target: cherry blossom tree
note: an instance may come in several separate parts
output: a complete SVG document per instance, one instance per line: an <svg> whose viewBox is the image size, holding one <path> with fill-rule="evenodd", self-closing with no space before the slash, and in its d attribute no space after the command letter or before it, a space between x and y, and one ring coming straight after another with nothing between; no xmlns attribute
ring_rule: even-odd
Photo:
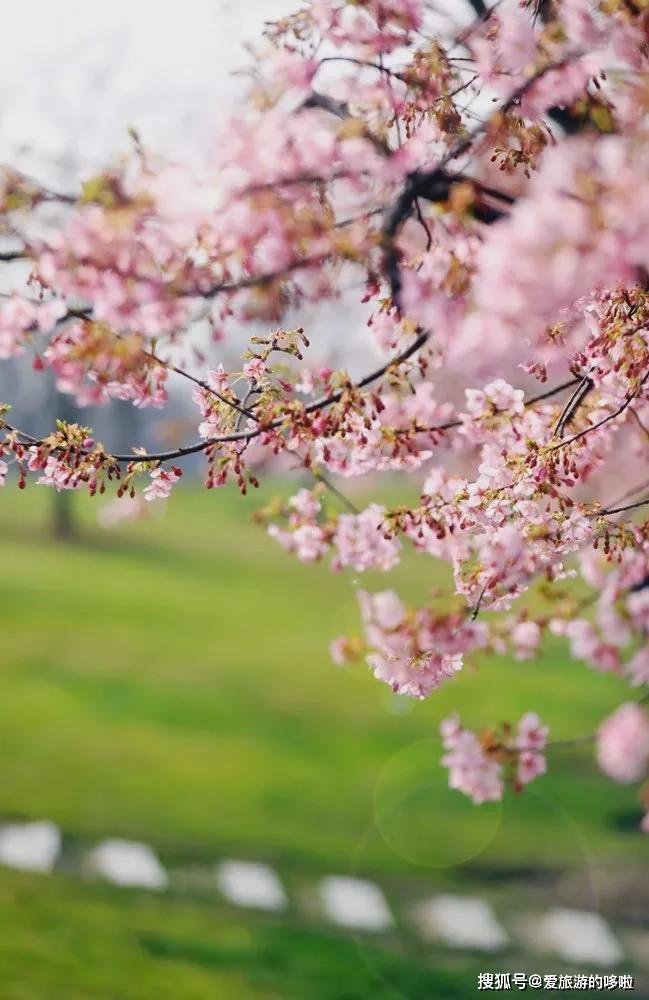
<svg viewBox="0 0 649 1000"><path fill-rule="evenodd" d="M267 25L256 49L246 105L234 108L202 166L157 157L133 131L131 153L73 191L55 191L6 166L1 183L3 263L28 275L0 305L0 358L22 356L37 370L52 369L59 389L82 406L128 399L137 407L164 408L170 380L186 381L196 407L196 440L164 451L115 454L86 427L61 420L42 438L12 424L9 399L0 416L0 479L123 497L165 498L180 478L185 457L202 455L207 489L234 481L245 494L269 456L309 472L314 484L262 514L276 542L305 562L328 559L333 570L393 570L406 547L451 565L453 589L409 608L394 591L358 592L362 633L332 640L334 661L365 660L376 677L404 696L424 698L455 677L479 650L531 658L548 634L564 637L572 655L593 670L617 673L629 683L628 699L591 735L602 770L616 782L642 782L649 765L649 714L644 706L649 675L649 461L649 8L644 0L526 0L471 1L464 18L428 0L310 0L293 15ZM453 717L443 722L442 737L451 785L478 802L501 797L506 784L518 790L544 771L548 727L531 711L516 724L498 720L477 734ZM338 299L351 282L359 291L381 362L357 378L316 361L306 325L292 319ZM340 486L342 478L408 471L421 485L417 504L358 510ZM193 351L188 331L201 318L217 344L246 325L252 334L236 371L206 364ZM533 605L519 601L534 586Z"/></svg>

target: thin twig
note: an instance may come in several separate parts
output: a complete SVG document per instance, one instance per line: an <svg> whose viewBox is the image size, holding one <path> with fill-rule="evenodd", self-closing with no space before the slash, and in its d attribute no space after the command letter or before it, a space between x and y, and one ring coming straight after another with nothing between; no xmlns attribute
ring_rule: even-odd
<svg viewBox="0 0 649 1000"><path fill-rule="evenodd" d="M570 380L534 396L524 401L524 407L527 408L531 407L537 403L548 399L573 386L581 380L575 378ZM422 427L406 428L401 431L397 431L398 434L413 433L439 433L463 426L464 421L459 419L455 419L439 425L428 427Z"/></svg>
<svg viewBox="0 0 649 1000"><path fill-rule="evenodd" d="M476 621L479 615L483 599L485 595L488 585L488 583L485 583L479 596L476 604L472 611L470 619L472 623Z"/></svg>
<svg viewBox="0 0 649 1000"><path fill-rule="evenodd" d="M280 417L266 425L259 422L257 427L213 437L165 452L150 454L133 453L125 455L109 455L115 462L163 462L170 461L206 451L217 445L251 440L265 433L271 433L282 426L283 421ZM319 399L305 407L304 412L310 414L326 408L340 401L346 391L352 388L360 389L364 388L380 378L393 368L402 364L415 354L426 342L429 336L427 332L421 331L410 346L356 383L345 387ZM42 439L36 438L0 420L0 426L24 438L31 445L37 446L43 443ZM257 416L250 414L257 420Z"/></svg>
<svg viewBox="0 0 649 1000"><path fill-rule="evenodd" d="M319 470L312 467L309 470L316 481L321 482L333 495L337 497L350 512L356 514L360 514L360 509L343 493L332 483L330 479Z"/></svg>
<svg viewBox="0 0 649 1000"><path fill-rule="evenodd" d="M643 499L627 505L611 508L606 508L597 512L592 516L600 517L598 516L609 516L620 513L639 508L648 504L649 504L649 496Z"/></svg>
<svg viewBox="0 0 649 1000"><path fill-rule="evenodd" d="M565 748L592 742L598 737L596 732L569 739L549 741L546 745L546 749ZM645 704L649 701L649 691L634 701L636 705L641 706Z"/></svg>
<svg viewBox="0 0 649 1000"><path fill-rule="evenodd" d="M28 260L32 259L25 249L20 250L0 252L0 262L11 262L23 260Z"/></svg>
<svg viewBox="0 0 649 1000"><path fill-rule="evenodd" d="M645 438L649 440L649 430L642 421L632 405L629 409L630 414L634 419Z"/></svg>
<svg viewBox="0 0 649 1000"><path fill-rule="evenodd" d="M625 491L615 499L610 501L607 505L608 508L619 504L623 501L648 488L649 486L649 479L648 479Z"/></svg>
<svg viewBox="0 0 649 1000"><path fill-rule="evenodd" d="M583 378L575 391L566 404L558 420L552 436L562 438L564 430L568 426L582 402L594 387L594 383L587 373Z"/></svg>
<svg viewBox="0 0 649 1000"><path fill-rule="evenodd" d="M639 395L640 391L649 378L649 371L647 371L643 377L634 393L630 396L613 412L595 423L590 425L577 433L570 438L551 447L549 451L554 451L558 449L569 445L581 439L593 431L603 426L623 413Z"/></svg>
<svg viewBox="0 0 649 1000"><path fill-rule="evenodd" d="M401 284L399 262L399 254L396 244L396 239L402 225L410 215L417 198L422 196L439 186L442 198L444 185L448 189L450 181L446 169L451 163L465 154L488 127L494 117L493 113L487 118L481 119L473 129L450 149L434 169L426 171L415 171L408 176L401 192L386 212L383 230L384 241L386 248L386 273L391 286L392 298L395 304L400 307ZM578 57L579 53L567 55L555 63L549 64L538 71L512 92L508 99L499 106L496 112L502 115L513 108L530 89L549 72L560 68L568 62Z"/></svg>

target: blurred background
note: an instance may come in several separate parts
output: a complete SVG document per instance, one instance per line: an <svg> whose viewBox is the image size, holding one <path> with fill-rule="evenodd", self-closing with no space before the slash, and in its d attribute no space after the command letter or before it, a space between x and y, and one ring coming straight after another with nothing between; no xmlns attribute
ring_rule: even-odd
<svg viewBox="0 0 649 1000"><path fill-rule="evenodd" d="M166 506L132 522L117 519L109 501L76 496L57 501L38 487L0 492L0 705L0 995L4 1000L222 998L229 1000L365 1000L473 997L481 974L514 974L634 975L637 997L649 997L649 929L647 925L649 838L641 836L633 792L599 777L588 747L568 746L552 754L550 773L520 796L478 809L447 788L437 733L440 720L457 708L468 726L517 717L534 707L551 726L553 740L587 734L625 695L616 678L587 674L557 639L538 660L518 662L486 658L421 705L396 696L360 668L335 668L327 655L330 638L357 625L354 577L292 562L254 521L253 512L274 496L296 491L300 479L267 477L259 494L244 499L232 491L204 492L190 474ZM0 91L0 159L64 190L128 147L127 127L134 124L148 145L184 157L208 154L214 125L244 84L232 71L246 61L242 43L257 35L262 21L292 8L291 0L153 2L117 0L108 5L38 1L4 11ZM0 398L13 402L21 425L37 431L49 426L62 401L25 369L2 364ZM82 414L118 447L158 440L144 415L118 405L104 414ZM389 583L417 602L446 579L444 569L420 558L405 561ZM331 311L319 320L316 348L354 363L348 311L343 333ZM400 477L356 498L400 502L418 489ZM168 431L177 434L191 408L182 394L172 401ZM19 286L19 269L3 274L2 292ZM361 580L369 590L386 587L386 579L374 574ZM579 992L597 993L597 978Z"/></svg>

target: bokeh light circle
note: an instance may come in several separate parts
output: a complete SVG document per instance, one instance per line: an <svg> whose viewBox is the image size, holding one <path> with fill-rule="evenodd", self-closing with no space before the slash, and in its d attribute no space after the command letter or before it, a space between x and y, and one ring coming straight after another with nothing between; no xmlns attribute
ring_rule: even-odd
<svg viewBox="0 0 649 1000"><path fill-rule="evenodd" d="M425 739L409 745L392 756L383 767L376 784L374 802L374 820L381 837L393 851L412 864L424 868L447 868L465 863L483 852L495 837L501 824L503 807L501 802L487 803L478 808L460 792L448 788L448 772L439 765L443 751L440 739Z"/></svg>

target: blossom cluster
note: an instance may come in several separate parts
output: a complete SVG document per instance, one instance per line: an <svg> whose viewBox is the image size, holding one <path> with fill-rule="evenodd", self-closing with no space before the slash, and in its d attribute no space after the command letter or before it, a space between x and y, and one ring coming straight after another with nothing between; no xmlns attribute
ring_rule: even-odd
<svg viewBox="0 0 649 1000"><path fill-rule="evenodd" d="M600 725L597 735L597 759L602 770L611 778L617 782L625 784L636 782L649 775L649 713L635 702L629 702L622 705ZM645 793L643 798L646 812L641 825L643 830L649 834L649 796Z"/></svg>
<svg viewBox="0 0 649 1000"><path fill-rule="evenodd" d="M478 733L463 727L458 715L453 715L442 722L440 729L445 752L441 763L449 769L449 786L464 793L477 804L502 799L505 783L510 783L516 791L546 772L544 751L549 730L535 713L530 712L523 716L515 730L504 724L500 733L488 729Z"/></svg>
<svg viewBox="0 0 649 1000"><path fill-rule="evenodd" d="M359 592L363 635L334 640L336 660L360 659L397 693L424 699L484 651L532 661L548 635L593 669L616 673L644 698L649 679L649 493L649 22L643 4L564 0L541 4L504 0L465 18L428 0L307 0L295 14L268 25L257 47L246 101L221 121L211 153L199 164L166 161L135 140L132 153L87 179L78 192L55 192L7 167L0 170L1 262L13 290L0 300L0 360L16 359L55 376L56 386L83 407L121 400L162 410L174 379L195 403L195 439L153 454L134 444L123 456L97 440L90 428L64 421L40 438L11 422L10 399L0 403L0 485L13 481L155 502L171 495L186 456L202 456L208 489L234 482L245 493L270 462L296 468L315 482L263 514L271 536L304 562L327 560L334 571L393 571L407 551L449 564L453 581L449 594L411 608L393 591ZM545 766L533 733L545 731L531 714L514 730L475 734L450 721L443 732L452 782L476 800L492 798L508 783L519 789ZM356 294L367 315L366 370L347 372L294 320L333 300L345 343L352 337L348 305ZM622 707L601 729L599 761L611 777L640 774L643 709ZM360 507L342 491L357 478L371 485L385 472L409 482L406 501L392 507L376 500ZM231 332L249 328L248 346L230 369L220 346ZM210 330L205 362L193 350L197 323Z"/></svg>

